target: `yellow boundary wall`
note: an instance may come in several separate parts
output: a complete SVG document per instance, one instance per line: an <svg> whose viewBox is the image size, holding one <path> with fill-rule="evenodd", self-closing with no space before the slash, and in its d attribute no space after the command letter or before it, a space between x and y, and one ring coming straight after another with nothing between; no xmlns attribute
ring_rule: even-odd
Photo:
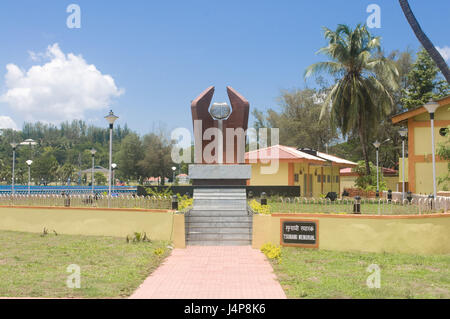
<svg viewBox="0 0 450 319"><path fill-rule="evenodd" d="M269 242L280 245L281 234L280 221L288 219L305 221L312 220L319 221L318 231L319 249L342 251L380 252L418 254L450 254L450 214L440 214L413 216L383 216L304 214L288 214L254 215L253 222L253 248L260 249L262 245Z"/></svg>
<svg viewBox="0 0 450 319"><path fill-rule="evenodd" d="M281 236L280 221L288 219L307 221L314 220L319 222L318 231L319 249L344 251L381 252L419 254L450 254L450 214L384 216L366 215L285 214L253 215L253 248L260 249L262 245L268 242L279 245ZM43 207L0 207L0 230L4 230L41 233L44 227L62 234L104 236L125 237L136 232L146 232L151 239L172 241L176 248L185 248L185 224L184 215L165 210L110 209Z"/></svg>
<svg viewBox="0 0 450 319"><path fill-rule="evenodd" d="M148 237L154 240L161 240L172 241L175 247L180 248L185 248L185 237L184 216L168 210L147 210L125 209L68 208L54 207L0 207L0 230L4 230L28 232L41 233L45 227L51 231L54 230L60 234L104 236L124 237L131 235L135 232L146 232Z"/></svg>

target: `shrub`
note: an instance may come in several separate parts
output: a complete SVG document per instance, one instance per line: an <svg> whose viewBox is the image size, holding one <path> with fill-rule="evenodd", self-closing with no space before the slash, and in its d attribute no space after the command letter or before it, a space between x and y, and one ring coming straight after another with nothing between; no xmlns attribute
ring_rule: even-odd
<svg viewBox="0 0 450 319"><path fill-rule="evenodd" d="M181 196L180 194L177 194L178 200L178 205L179 211L182 211L186 209L191 206L193 206L193 199L186 195Z"/></svg>
<svg viewBox="0 0 450 319"><path fill-rule="evenodd" d="M157 256L160 256L164 254L165 252L166 251L162 248L158 248L154 250L154 254Z"/></svg>
<svg viewBox="0 0 450 319"><path fill-rule="evenodd" d="M373 163L369 162L371 173L370 175L366 175L365 161L358 161L358 166L352 169L352 171L358 173L358 177L356 178L355 185L359 188L368 191L376 191L377 181L377 167ZM379 191L386 191L387 189L386 183L384 180L382 172L381 167L379 167Z"/></svg>
<svg viewBox="0 0 450 319"><path fill-rule="evenodd" d="M144 231L143 233L135 232L134 235L130 236L131 235L127 235L126 240L128 244L130 241L134 243L143 242L151 242L150 238L148 238L146 233Z"/></svg>
<svg viewBox="0 0 450 319"><path fill-rule="evenodd" d="M261 247L261 251L265 254L267 258L273 261L278 261L276 262L281 263L282 259L281 257L282 255L281 247L278 247L270 243L266 243Z"/></svg>
<svg viewBox="0 0 450 319"><path fill-rule="evenodd" d="M166 188L161 191L155 190L153 188L147 187L145 190L148 196L163 197L171 197L173 194L172 189L169 187Z"/></svg>
<svg viewBox="0 0 450 319"><path fill-rule="evenodd" d="M258 201L254 200L252 200L249 205L254 212L267 215L271 214L270 207L267 205L261 205Z"/></svg>

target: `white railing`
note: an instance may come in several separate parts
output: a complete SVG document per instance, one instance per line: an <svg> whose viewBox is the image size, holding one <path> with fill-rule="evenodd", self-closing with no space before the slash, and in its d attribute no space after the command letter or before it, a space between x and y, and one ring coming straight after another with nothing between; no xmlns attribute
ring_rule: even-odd
<svg viewBox="0 0 450 319"><path fill-rule="evenodd" d="M435 200L424 196L417 196L412 198L411 202L406 199L402 201L398 199L388 200L385 198L372 198L359 200L361 214L380 215L414 215L450 212L450 197L439 197ZM291 198L286 198L281 197L277 198L272 198L268 200L272 212L303 213L311 213L354 214L356 210L355 208L356 200L353 198L336 199L334 202L327 198L303 198L299 197Z"/></svg>
<svg viewBox="0 0 450 319"><path fill-rule="evenodd" d="M162 196L157 197L129 195L112 196L108 202L108 195L88 195L84 194L66 195L47 194L37 195L29 195L17 194L13 195L9 194L0 194L0 206L28 206L51 207L74 207L121 208L155 209L171 209L171 201L170 197Z"/></svg>

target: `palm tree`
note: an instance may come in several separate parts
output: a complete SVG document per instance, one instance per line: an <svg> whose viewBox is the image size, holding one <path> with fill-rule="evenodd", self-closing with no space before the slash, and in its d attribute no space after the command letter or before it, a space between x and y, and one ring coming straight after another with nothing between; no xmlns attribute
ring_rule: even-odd
<svg viewBox="0 0 450 319"><path fill-rule="evenodd" d="M305 78L324 71L335 78L336 82L327 96L323 105L321 115L321 119L326 111L330 111L332 125L339 128L344 137L350 133L359 135L366 168L366 175L370 174L368 141L369 134L391 110L393 105L393 100L388 90L397 88L398 71L393 61L387 59L382 56L379 37L373 37L364 25L359 24L353 31L348 25L338 25L336 32L324 27L325 37L329 42L328 46L321 48L318 53L322 53L328 55L332 61L316 63L308 67L305 72Z"/></svg>
<svg viewBox="0 0 450 319"><path fill-rule="evenodd" d="M443 58L439 52L430 40L423 31L412 11L407 0L399 0L400 5L405 16L407 20L419 41L434 61L446 79L449 84L450 82L450 71L448 66Z"/></svg>

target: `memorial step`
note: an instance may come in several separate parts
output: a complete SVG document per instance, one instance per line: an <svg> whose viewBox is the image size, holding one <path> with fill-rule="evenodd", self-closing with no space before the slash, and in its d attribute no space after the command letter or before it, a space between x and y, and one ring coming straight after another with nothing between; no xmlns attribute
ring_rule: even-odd
<svg viewBox="0 0 450 319"><path fill-rule="evenodd" d="M247 234L252 233L252 229L249 227L202 227L193 226L187 228L186 232L189 236L189 234L207 234L212 233L225 234L232 233Z"/></svg>
<svg viewBox="0 0 450 319"><path fill-rule="evenodd" d="M187 243L187 245L192 246L250 246L251 244L251 240L223 240L219 241L213 240L210 241L206 240L192 240Z"/></svg>
<svg viewBox="0 0 450 319"><path fill-rule="evenodd" d="M194 192L195 191L197 193L209 193L220 192L239 193L244 193L246 192L245 188L195 188Z"/></svg>
<svg viewBox="0 0 450 319"><path fill-rule="evenodd" d="M209 241L216 240L214 241L229 240L251 240L252 238L252 234L250 233L189 233L188 232L187 237L188 242L191 240L198 240Z"/></svg>
<svg viewBox="0 0 450 319"><path fill-rule="evenodd" d="M221 194L204 194L200 195L194 195L193 199L195 200L202 199L209 199L228 200L246 200L246 196L245 195L241 195Z"/></svg>
<svg viewBox="0 0 450 319"><path fill-rule="evenodd" d="M246 210L238 209L227 209L229 210L223 209L217 210L205 209L199 210L201 209L194 209L196 210L192 210L189 214L189 217L208 217L206 216L215 217L226 217L245 216L249 216L247 211Z"/></svg>
<svg viewBox="0 0 450 319"><path fill-rule="evenodd" d="M237 228L241 227L250 228L252 227L252 222L213 222L215 221L192 222L186 221L186 228L190 227L191 228Z"/></svg>
<svg viewBox="0 0 450 319"><path fill-rule="evenodd" d="M194 201L193 208L185 218L186 226L186 239L187 245L251 245L252 235L252 216L248 214L246 192L244 188L202 188L198 189L194 189Z"/></svg>
<svg viewBox="0 0 450 319"><path fill-rule="evenodd" d="M185 218L188 223L199 222L232 222L236 223L243 222L252 222L252 216L189 216Z"/></svg>

